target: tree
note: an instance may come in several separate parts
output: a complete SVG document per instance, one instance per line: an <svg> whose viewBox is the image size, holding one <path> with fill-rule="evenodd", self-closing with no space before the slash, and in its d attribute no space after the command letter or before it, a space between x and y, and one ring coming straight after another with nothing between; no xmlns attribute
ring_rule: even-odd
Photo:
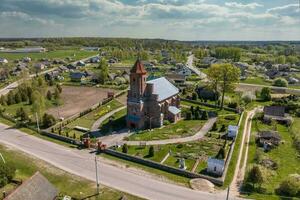
<svg viewBox="0 0 300 200"><path fill-rule="evenodd" d="M151 145L149 148L149 152L148 153L149 157L153 157L155 152L154 151L154 147Z"/></svg>
<svg viewBox="0 0 300 200"><path fill-rule="evenodd" d="M7 96L7 105L10 105L15 104L15 100L14 95L12 91L10 91Z"/></svg>
<svg viewBox="0 0 300 200"><path fill-rule="evenodd" d="M276 63L281 64L285 64L286 60L285 56L281 55L282 56L278 56L275 61Z"/></svg>
<svg viewBox="0 0 300 200"><path fill-rule="evenodd" d="M37 113L39 118L41 118L42 115L45 109L45 101L44 97L39 93L41 92L35 91L34 91L31 96L32 106L31 104L31 109L32 113Z"/></svg>
<svg viewBox="0 0 300 200"><path fill-rule="evenodd" d="M253 166L251 170L249 172L248 176L247 181L253 184L253 186L254 188L256 184L257 184L261 185L263 182L263 175L259 167L260 166L255 166L257 165Z"/></svg>
<svg viewBox="0 0 300 200"><path fill-rule="evenodd" d="M288 84L287 80L286 80L282 78L278 78L274 80L273 85L279 87L287 87L288 85Z"/></svg>
<svg viewBox="0 0 300 200"><path fill-rule="evenodd" d="M97 73L96 72L97 81L101 84L105 84L105 83L108 79L109 72L107 62L106 63L105 59L101 59L100 64L99 62L99 67L97 67L101 70Z"/></svg>
<svg viewBox="0 0 300 200"><path fill-rule="evenodd" d="M56 100L60 98L60 93L58 89L59 88L55 88L54 93L54 97Z"/></svg>
<svg viewBox="0 0 300 200"><path fill-rule="evenodd" d="M26 113L23 107L22 107L18 109L17 109L16 113L16 117L19 117L22 122L28 121L30 119L27 113L27 111Z"/></svg>
<svg viewBox="0 0 300 200"><path fill-rule="evenodd" d="M62 88L60 84L57 84L56 87L58 89L59 93L62 93Z"/></svg>
<svg viewBox="0 0 300 200"><path fill-rule="evenodd" d="M48 90L47 95L48 96L46 96L48 100L51 100L52 98L52 94L50 90Z"/></svg>
<svg viewBox="0 0 300 200"><path fill-rule="evenodd" d="M15 101L16 103L20 103L22 100L21 94L18 92L16 92L15 95Z"/></svg>
<svg viewBox="0 0 300 200"><path fill-rule="evenodd" d="M48 128L55 124L56 121L53 115L52 115L45 113L43 116L43 126L46 128Z"/></svg>
<svg viewBox="0 0 300 200"><path fill-rule="evenodd" d="M192 100L197 100L198 96L197 93L193 92L192 95Z"/></svg>
<svg viewBox="0 0 300 200"><path fill-rule="evenodd" d="M208 116L207 111L203 111L202 113L201 120L207 120L208 118Z"/></svg>
<svg viewBox="0 0 300 200"><path fill-rule="evenodd" d="M225 149L224 148L220 148L220 149L216 157L219 159L225 159Z"/></svg>
<svg viewBox="0 0 300 200"><path fill-rule="evenodd" d="M5 95L1 95L0 102L0 104L4 106L7 105L7 100Z"/></svg>
<svg viewBox="0 0 300 200"><path fill-rule="evenodd" d="M217 124L217 122L214 122L213 127L212 125L211 131L216 131L218 129Z"/></svg>
<svg viewBox="0 0 300 200"><path fill-rule="evenodd" d="M198 110L195 110L194 114L194 118L195 120L199 120L200 117L199 112Z"/></svg>
<svg viewBox="0 0 300 200"><path fill-rule="evenodd" d="M266 87L262 88L262 89L260 93L260 98L264 101L270 101L271 99L271 92L270 88Z"/></svg>
<svg viewBox="0 0 300 200"><path fill-rule="evenodd" d="M240 69L228 63L224 63L226 64L220 64L212 65L208 71L207 76L208 74L209 83L210 87L217 93L219 89L222 95L221 98L221 110L222 108L223 110L225 93L228 92L233 91L237 82L239 81L240 73Z"/></svg>
<svg viewBox="0 0 300 200"><path fill-rule="evenodd" d="M192 118L192 114L189 110L187 113L186 111L186 120L191 120Z"/></svg>
<svg viewBox="0 0 300 200"><path fill-rule="evenodd" d="M6 185L11 182L14 176L15 176L15 172L16 170L14 166L9 163L5 163L5 164L1 162L0 165L0 188L4 187Z"/></svg>
<svg viewBox="0 0 300 200"><path fill-rule="evenodd" d="M242 100L244 101L246 105L250 103L257 98L256 97L252 92L245 92L242 96Z"/></svg>
<svg viewBox="0 0 300 200"><path fill-rule="evenodd" d="M122 152L127 154L128 152L128 146L125 142L125 144L123 144L122 148Z"/></svg>
<svg viewBox="0 0 300 200"><path fill-rule="evenodd" d="M293 197L300 193L300 181L295 177L288 177L288 178L281 182L278 189L277 188L276 192L281 195Z"/></svg>

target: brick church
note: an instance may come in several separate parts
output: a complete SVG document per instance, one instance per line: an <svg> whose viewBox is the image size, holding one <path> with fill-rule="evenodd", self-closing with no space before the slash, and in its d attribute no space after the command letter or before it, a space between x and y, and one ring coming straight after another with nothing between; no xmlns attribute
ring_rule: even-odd
<svg viewBox="0 0 300 200"><path fill-rule="evenodd" d="M130 88L128 92L127 101L127 125L129 128L140 129L159 127L163 125L163 120L168 120L171 122L177 122L181 116L179 92L179 89L177 88L165 78L163 77L148 81L147 80L147 72L144 67L141 61L138 59L130 71Z"/></svg>

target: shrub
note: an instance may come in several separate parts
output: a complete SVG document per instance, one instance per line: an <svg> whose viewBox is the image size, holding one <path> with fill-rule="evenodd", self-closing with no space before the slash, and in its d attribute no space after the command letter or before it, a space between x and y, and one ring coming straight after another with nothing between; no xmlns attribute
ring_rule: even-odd
<svg viewBox="0 0 300 200"><path fill-rule="evenodd" d="M287 80L286 80L282 78L278 78L274 80L273 85L279 87L287 87L288 85L288 84Z"/></svg>
<svg viewBox="0 0 300 200"><path fill-rule="evenodd" d="M250 92L247 92L242 95L242 100L246 103L244 104L249 104L250 103L256 99L256 96Z"/></svg>
<svg viewBox="0 0 300 200"><path fill-rule="evenodd" d="M286 180L282 181L278 188L276 189L276 193L281 195L294 197L294 196L298 195L299 197L300 191L300 183L299 178L295 177L288 177Z"/></svg>
<svg viewBox="0 0 300 200"><path fill-rule="evenodd" d="M45 113L43 116L43 126L46 128L50 127L56 123L56 121L53 115Z"/></svg>
<svg viewBox="0 0 300 200"><path fill-rule="evenodd" d="M217 124L217 122L215 122L212 127L211 130L212 131L216 131L218 129Z"/></svg>
<svg viewBox="0 0 300 200"><path fill-rule="evenodd" d="M186 120L191 120L192 118L192 113L191 112L187 112L186 115Z"/></svg>
<svg viewBox="0 0 300 200"><path fill-rule="evenodd" d="M154 155L154 147L151 145L149 149L148 155L150 156L148 157L153 157Z"/></svg>
<svg viewBox="0 0 300 200"><path fill-rule="evenodd" d="M206 111L203 111L202 113L201 120L207 120L208 119L208 115Z"/></svg>
<svg viewBox="0 0 300 200"><path fill-rule="evenodd" d="M259 184L259 187L263 182L263 175L260 168L258 168L260 167L255 165L255 166L252 167L252 170L251 168L248 174L247 181L247 182L252 183L254 188L255 188L256 183L257 184Z"/></svg>
<svg viewBox="0 0 300 200"><path fill-rule="evenodd" d="M219 159L224 159L225 157L225 149L224 148L220 148L220 149L216 157Z"/></svg>
<svg viewBox="0 0 300 200"><path fill-rule="evenodd" d="M15 175L15 171L16 171L15 167L8 163L4 164L5 163L1 163L0 166L0 188L4 187L6 185L11 182L13 178Z"/></svg>
<svg viewBox="0 0 300 200"><path fill-rule="evenodd" d="M176 147L180 149L183 148L183 143L182 145L181 143L176 146Z"/></svg>
<svg viewBox="0 0 300 200"><path fill-rule="evenodd" d="M170 121L168 120L164 120L163 122L163 126L164 124L165 126L170 124Z"/></svg>
<svg viewBox="0 0 300 200"><path fill-rule="evenodd" d="M271 99L271 92L270 88L266 87L262 88L262 89L260 93L260 98L264 101L270 101Z"/></svg>
<svg viewBox="0 0 300 200"><path fill-rule="evenodd" d="M198 96L197 93L193 92L192 95L192 100L197 100Z"/></svg>
<svg viewBox="0 0 300 200"><path fill-rule="evenodd" d="M225 116L224 119L229 120L235 120L236 118L236 116L234 115L227 115L229 116Z"/></svg>
<svg viewBox="0 0 300 200"><path fill-rule="evenodd" d="M226 131L226 127L223 123L219 132L225 132Z"/></svg>
<svg viewBox="0 0 300 200"><path fill-rule="evenodd" d="M123 144L122 148L122 152L127 154L128 152L128 146L125 142L125 144Z"/></svg>
<svg viewBox="0 0 300 200"><path fill-rule="evenodd" d="M238 103L236 102L230 102L228 105L229 109L230 108L236 109L238 107Z"/></svg>

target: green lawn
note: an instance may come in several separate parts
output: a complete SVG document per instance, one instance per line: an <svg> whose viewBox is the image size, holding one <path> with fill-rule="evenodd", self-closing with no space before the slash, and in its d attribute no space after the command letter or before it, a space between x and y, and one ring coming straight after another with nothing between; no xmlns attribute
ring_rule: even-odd
<svg viewBox="0 0 300 200"><path fill-rule="evenodd" d="M179 167L179 158L184 158L187 170L191 171L195 163L198 158L203 158L204 165L206 165L206 158L211 157L215 157L220 149L224 144L225 140L216 138L217 137L210 137L206 136L201 140L192 142L184 143L173 144L163 145L155 145L154 148L155 152L153 157L149 157L149 150L150 146L128 146L128 154L130 155L152 160L152 161L161 162L168 152L170 152L170 156L168 158L163 164L177 168ZM118 151L122 152L122 147L115 149ZM227 146L226 150L227 150L231 142L227 142ZM196 173L202 171L197 169ZM203 163L200 164L203 166Z"/></svg>
<svg viewBox="0 0 300 200"><path fill-rule="evenodd" d="M243 80L241 80L241 83L254 84L261 85L265 85L269 86L272 85L272 81L266 81L264 78L260 77L248 77L247 79Z"/></svg>
<svg viewBox="0 0 300 200"><path fill-rule="evenodd" d="M173 125L173 123L160 128L156 128L151 130L151 131L147 130L139 132L137 132L129 137L129 140L139 141L140 140L146 141L153 140L160 140L165 139L178 138L185 137L193 135L198 131L200 130L203 125L206 121L204 120L182 120Z"/></svg>
<svg viewBox="0 0 300 200"><path fill-rule="evenodd" d="M97 54L97 52L80 50L78 49L69 49L65 50L58 50L46 52L38 53L1 53L0 51L0 57L2 57L8 59L9 62L12 62L12 60L20 59L25 57L29 57L33 59L33 61L37 61L43 58L52 59L64 59L68 57L69 57L74 60L77 60L92 56Z"/></svg>
<svg viewBox="0 0 300 200"><path fill-rule="evenodd" d="M103 105L89 113L83 116L78 118L72 122L67 125L67 127L72 129L73 128L76 126L80 126L82 127L89 128L90 129L96 120L103 116L109 112L118 108L122 106L122 105L119 101L115 100L112 100L112 101L104 105Z"/></svg>
<svg viewBox="0 0 300 200"><path fill-rule="evenodd" d="M194 106L194 108L198 107L199 105L200 109L208 111L213 111L217 113L219 114L217 115L222 115L233 114L235 113L231 111L221 110L218 108L214 108L201 105L194 103L189 102L182 100L181 103L181 105L186 106ZM214 102L211 102L212 105L214 105Z"/></svg>
<svg viewBox="0 0 300 200"><path fill-rule="evenodd" d="M61 194L65 195L69 195L75 198L82 198L91 195L95 194L96 190L93 182L77 176L71 174L57 168L43 161L39 160L19 151L6 148L7 147L0 146L0 151L7 162L12 163L17 169L15 178L25 180L32 176L35 172L39 171L58 189ZM120 199L124 193L101 185L101 192L100 197L96 198L90 198L95 200L98 199L102 199L113 200ZM10 184L5 187L0 189L1 195L4 190L7 192L10 190L15 188L15 185ZM128 199L135 200L140 199L140 198L125 194Z"/></svg>
<svg viewBox="0 0 300 200"><path fill-rule="evenodd" d="M276 148L271 150L270 152L262 152L262 157L271 159L279 164L277 170L264 169L264 174L265 180L261 187L266 189L268 194L275 194L274 190L276 189L283 180L291 174L295 174L296 173L300 174L300 160L298 157L299 154L293 145L293 139L291 134L288 128L280 124L276 124L277 131L280 133L283 142ZM255 143L255 135L258 130L272 130L274 126L271 126L264 124L259 120L255 119L252 125L252 132L251 139L249 147L249 155L248 159L247 164L248 169L254 164L256 163L255 159L256 151L258 148ZM253 194L256 195L260 194Z"/></svg>
<svg viewBox="0 0 300 200"><path fill-rule="evenodd" d="M116 131L122 130L122 129L126 128L126 118L127 110L126 108L116 113L110 117L112 120L111 122L110 119L103 120L105 121L100 125L100 128L101 132L105 134L110 133Z"/></svg>

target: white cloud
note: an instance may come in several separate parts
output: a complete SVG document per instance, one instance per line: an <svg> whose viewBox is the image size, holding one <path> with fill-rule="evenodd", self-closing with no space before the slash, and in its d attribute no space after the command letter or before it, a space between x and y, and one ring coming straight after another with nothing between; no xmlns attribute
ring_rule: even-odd
<svg viewBox="0 0 300 200"><path fill-rule="evenodd" d="M54 24L56 23L52 20L39 18L37 17L33 17L27 14L22 12L12 11L3 11L5 12L0 12L0 19L1 17L4 21L5 19L3 18L16 18L20 20L27 21L37 22L44 25L50 24Z"/></svg>
<svg viewBox="0 0 300 200"><path fill-rule="evenodd" d="M254 3L244 4L236 2L226 2L225 4L227 7L241 9L256 9L258 7L263 7L263 5L262 4Z"/></svg>

